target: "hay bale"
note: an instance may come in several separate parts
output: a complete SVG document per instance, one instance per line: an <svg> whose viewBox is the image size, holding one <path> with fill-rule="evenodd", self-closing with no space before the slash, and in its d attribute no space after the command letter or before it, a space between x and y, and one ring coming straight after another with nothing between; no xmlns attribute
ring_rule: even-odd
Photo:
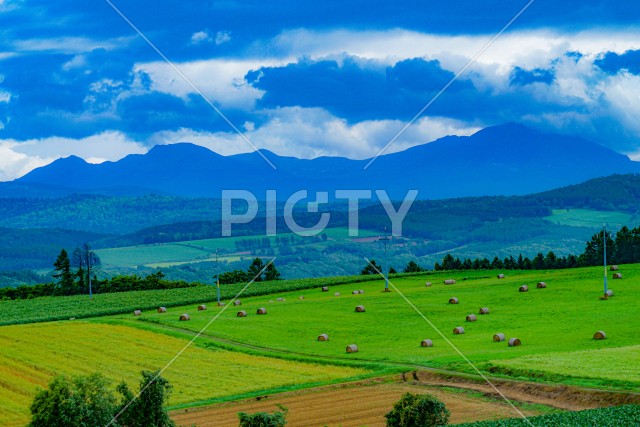
<svg viewBox="0 0 640 427"><path fill-rule="evenodd" d="M622 274L620 273L614 273L613 275L613 279L622 279Z"/></svg>
<svg viewBox="0 0 640 427"><path fill-rule="evenodd" d="M329 291L329 287L327 286L323 286L322 288L322 292L327 292Z"/></svg>
<svg viewBox="0 0 640 427"><path fill-rule="evenodd" d="M241 301L242 300L235 300L233 303L234 306L240 306L242 304Z"/></svg>
<svg viewBox="0 0 640 427"><path fill-rule="evenodd" d="M462 327L457 327L455 328L454 328L453 332L455 335L464 334L464 328Z"/></svg>
<svg viewBox="0 0 640 427"><path fill-rule="evenodd" d="M346 347L346 352L349 353L354 353L358 352L358 346L355 344L351 344Z"/></svg>
<svg viewBox="0 0 640 427"><path fill-rule="evenodd" d="M598 331L594 334L593 338L596 340L604 340L608 337L606 337L606 333L603 331Z"/></svg>
<svg viewBox="0 0 640 427"><path fill-rule="evenodd" d="M510 338L508 342L508 344L510 347L519 346L521 345L521 343L520 339L516 338Z"/></svg>
<svg viewBox="0 0 640 427"><path fill-rule="evenodd" d="M421 347L433 347L433 344L432 340L428 339L426 339L421 341Z"/></svg>
<svg viewBox="0 0 640 427"><path fill-rule="evenodd" d="M334 296L338 296L342 295L338 292L334 293Z"/></svg>
<svg viewBox="0 0 640 427"><path fill-rule="evenodd" d="M247 313L246 310L241 310L237 312L237 317L247 317Z"/></svg>
<svg viewBox="0 0 640 427"><path fill-rule="evenodd" d="M185 313L181 315L179 319L181 321L186 321L190 320L190 318L189 314Z"/></svg>
<svg viewBox="0 0 640 427"><path fill-rule="evenodd" d="M519 287L519 292L528 292L528 287L527 285L523 285Z"/></svg>
<svg viewBox="0 0 640 427"><path fill-rule="evenodd" d="M538 282L537 284L537 288L539 289L543 289L548 287L547 286L546 282Z"/></svg>
<svg viewBox="0 0 640 427"><path fill-rule="evenodd" d="M259 308L256 313L259 315L266 315L267 313L267 312L266 308Z"/></svg>
<svg viewBox="0 0 640 427"><path fill-rule="evenodd" d="M609 289L606 292L606 296L609 297L613 297L614 295L614 294L613 290Z"/></svg>
<svg viewBox="0 0 640 427"><path fill-rule="evenodd" d="M453 297L449 299L449 304L458 304L459 302L458 298L457 297Z"/></svg>
<svg viewBox="0 0 640 427"><path fill-rule="evenodd" d="M365 307L362 305L358 305L357 307L356 305L355 312L365 312Z"/></svg>
<svg viewBox="0 0 640 427"><path fill-rule="evenodd" d="M493 336L493 341L496 342L501 342L505 341L505 334L501 333L498 333Z"/></svg>
<svg viewBox="0 0 640 427"><path fill-rule="evenodd" d="M286 300L285 299L285 298L280 297L275 300L281 302Z"/></svg>
<svg viewBox="0 0 640 427"><path fill-rule="evenodd" d="M197 307L198 311L203 311L207 310L207 308L205 304L201 304Z"/></svg>
<svg viewBox="0 0 640 427"><path fill-rule="evenodd" d="M366 292L363 290L359 290L360 295L361 294L364 294Z"/></svg>
<svg viewBox="0 0 640 427"><path fill-rule="evenodd" d="M134 312L134 316L140 316L142 314L141 310L135 310Z"/></svg>
<svg viewBox="0 0 640 427"><path fill-rule="evenodd" d="M429 281L428 280L425 284L425 287L431 287L432 285L433 284Z"/></svg>
<svg viewBox="0 0 640 427"><path fill-rule="evenodd" d="M222 302L218 302L217 305L218 306L225 306L225 303L221 301Z"/></svg>
<svg viewBox="0 0 640 427"><path fill-rule="evenodd" d="M299 299L300 300L304 300L304 296L300 296Z"/></svg>
<svg viewBox="0 0 640 427"><path fill-rule="evenodd" d="M447 285L452 285L456 283L457 282L453 279L448 279L444 281L444 284Z"/></svg>
<svg viewBox="0 0 640 427"><path fill-rule="evenodd" d="M157 310L158 313L166 313L167 311L166 307L159 307Z"/></svg>
<svg viewBox="0 0 640 427"><path fill-rule="evenodd" d="M502 274L498 274L497 277L499 279L504 279L506 276L505 275L501 273Z"/></svg>
<svg viewBox="0 0 640 427"><path fill-rule="evenodd" d="M358 290L353 290L355 291L352 291L352 294L356 295L354 294L360 294L360 291Z"/></svg>
<svg viewBox="0 0 640 427"><path fill-rule="evenodd" d="M329 339L328 334L320 334L317 339L319 341L328 341Z"/></svg>
<svg viewBox="0 0 640 427"><path fill-rule="evenodd" d="M477 319L476 315L472 314L470 314L466 316L466 321L469 322L473 322L477 321Z"/></svg>
<svg viewBox="0 0 640 427"><path fill-rule="evenodd" d="M489 308L485 307L481 308L480 307L479 314L482 315L489 314L490 312Z"/></svg>
<svg viewBox="0 0 640 427"><path fill-rule="evenodd" d="M617 271L619 270L619 266L617 265L613 265L610 267L610 271Z"/></svg>

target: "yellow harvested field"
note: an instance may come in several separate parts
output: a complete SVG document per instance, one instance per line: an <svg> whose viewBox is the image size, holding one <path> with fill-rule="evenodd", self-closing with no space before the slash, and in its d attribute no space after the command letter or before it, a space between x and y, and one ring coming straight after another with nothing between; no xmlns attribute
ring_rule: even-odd
<svg viewBox="0 0 640 427"><path fill-rule="evenodd" d="M141 370L155 370L164 367L189 341L125 326L78 321L68 321L0 327L0 419L4 427L23 426L29 421L29 407L38 387L45 387L55 374L82 375L100 372L113 382L113 388L123 379L137 389ZM364 374L364 370L342 367L308 364L215 349L206 349L192 344L163 374L173 386L173 392L168 404L180 404L224 396L238 395L271 388L334 380Z"/></svg>

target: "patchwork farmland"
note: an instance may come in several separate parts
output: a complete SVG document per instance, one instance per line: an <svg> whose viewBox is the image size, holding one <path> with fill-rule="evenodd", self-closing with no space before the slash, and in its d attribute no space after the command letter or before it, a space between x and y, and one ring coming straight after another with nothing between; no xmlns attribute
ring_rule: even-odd
<svg viewBox="0 0 640 427"><path fill-rule="evenodd" d="M3 323L32 323L0 327L0 419L9 427L28 423L30 402L38 387L45 387L55 373L80 374L101 371L112 381L134 383L140 370L162 368L195 337L194 341L164 373L175 388L169 402L172 415L181 425L217 425L206 418L235 419L235 412L244 408L273 411L281 401L292 408L290 425L304 425L300 406L313 392L319 402L327 402L343 388L366 382L373 404L352 402L327 411L316 408L318 425L377 425L385 425L383 417L404 388L436 393L451 405L453 422L467 422L517 416L515 411L495 395L477 375L476 368L499 385L520 410L531 416L559 409L582 409L626 403L640 403L640 339L637 333L640 304L640 265L621 265L622 279L608 282L615 296L602 301L602 267L547 271L508 271L503 279L498 271L438 272L392 278L391 292L382 292L385 282L375 278L315 279L303 285L294 281L252 284L236 306L231 303L231 286L223 291L225 306L216 306L213 287L117 294L119 305L128 311L87 310L110 295L97 295L94 301L77 297L61 297L56 300L64 307L61 316L84 319L43 322L47 318L24 318L19 301L0 301ZM573 389L581 396L574 401L550 398L552 391L533 393L535 383L541 387ZM51 298L30 299L29 309L41 315L51 307ZM605 331L606 339L594 340L596 331ZM509 339L517 338L522 345L509 347ZM346 348L354 343L359 351L347 353ZM460 356L458 350L474 364L475 369ZM464 334L453 334L456 327L464 328ZM495 334L504 334L504 340L494 340ZM431 340L431 346L421 346L423 340ZM528 292L519 292L522 285L528 285ZM449 304L450 298L458 298L458 304ZM166 305L165 313L155 309ZM207 310L197 310L203 302ZM464 399L454 399L462 391ZM456 284L443 284L451 278ZM547 288L535 286L544 281ZM261 307L267 314L256 314ZM245 318L236 314L244 309ZM190 320L179 320L186 313Z"/></svg>

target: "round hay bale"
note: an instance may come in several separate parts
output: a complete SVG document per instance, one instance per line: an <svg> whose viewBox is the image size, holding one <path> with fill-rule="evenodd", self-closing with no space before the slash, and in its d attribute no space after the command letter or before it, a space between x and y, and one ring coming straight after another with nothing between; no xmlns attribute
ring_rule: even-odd
<svg viewBox="0 0 640 427"><path fill-rule="evenodd" d="M501 273L502 274L498 274L497 277L499 279L504 279L506 276L505 275Z"/></svg>
<svg viewBox="0 0 640 427"><path fill-rule="evenodd" d="M300 296L299 299L300 300L304 300L304 296Z"/></svg>
<svg viewBox="0 0 640 427"><path fill-rule="evenodd" d="M322 292L327 292L329 291L329 287L327 286L323 286L322 288Z"/></svg>
<svg viewBox="0 0 640 427"><path fill-rule="evenodd" d="M341 295L340 292L336 292L335 294L334 292L334 296L340 296Z"/></svg>
<svg viewBox="0 0 640 427"><path fill-rule="evenodd" d="M134 316L140 316L142 314L141 310L135 310L134 312Z"/></svg>
<svg viewBox="0 0 640 427"><path fill-rule="evenodd" d="M614 294L613 290L609 289L606 292L606 296L609 297L613 297L614 295Z"/></svg>
<svg viewBox="0 0 640 427"><path fill-rule="evenodd" d="M520 339L516 338L510 338L508 342L508 344L510 347L519 346L521 345L521 343Z"/></svg>
<svg viewBox="0 0 640 427"><path fill-rule="evenodd" d="M225 306L225 303L221 301L222 302L218 302L217 305L218 306Z"/></svg>
<svg viewBox="0 0 640 427"><path fill-rule="evenodd" d="M247 317L247 313L246 310L241 310L237 312L237 317Z"/></svg>
<svg viewBox="0 0 640 427"><path fill-rule="evenodd" d="M185 313L181 315L179 319L181 321L186 321L190 320L190 318L189 314Z"/></svg>
<svg viewBox="0 0 640 427"><path fill-rule="evenodd" d="M429 281L428 280L425 284L425 287L431 287L432 285L433 284Z"/></svg>
<svg viewBox="0 0 640 427"><path fill-rule="evenodd" d="M358 346L355 344L351 344L346 347L346 352L349 353L354 353L358 352Z"/></svg>
<svg viewBox="0 0 640 427"><path fill-rule="evenodd" d="M479 314L482 315L489 314L490 312L489 308L485 307L481 308L480 307Z"/></svg>
<svg viewBox="0 0 640 427"><path fill-rule="evenodd" d="M236 300L233 302L234 306L240 306L242 304L241 301L242 300Z"/></svg>
<svg viewBox="0 0 640 427"><path fill-rule="evenodd" d="M447 285L452 285L456 283L457 282L453 279L448 279L444 281L444 284Z"/></svg>
<svg viewBox="0 0 640 427"><path fill-rule="evenodd" d="M523 285L519 287L519 292L528 292L528 287L527 285Z"/></svg>
<svg viewBox="0 0 640 427"><path fill-rule="evenodd" d="M617 265L613 265L610 267L610 271L617 271L619 270L619 266Z"/></svg>
<svg viewBox="0 0 640 427"><path fill-rule="evenodd" d="M458 298L457 297L453 297L449 299L449 304L458 304L459 302Z"/></svg>
<svg viewBox="0 0 640 427"><path fill-rule="evenodd" d="M329 339L328 334L320 334L317 339L319 341L328 341Z"/></svg>
<svg viewBox="0 0 640 427"><path fill-rule="evenodd" d="M548 287L547 286L546 282L538 282L537 284L537 288L539 289L543 289Z"/></svg>
<svg viewBox="0 0 640 427"><path fill-rule="evenodd" d="M366 292L363 290L359 290L360 295L361 294L364 294Z"/></svg>
<svg viewBox="0 0 640 427"><path fill-rule="evenodd" d="M267 312L266 308L259 308L256 313L259 315L266 315L267 313Z"/></svg>
<svg viewBox="0 0 640 427"><path fill-rule="evenodd" d="M280 297L275 300L281 302L286 300L285 299L285 298Z"/></svg>
<svg viewBox="0 0 640 427"><path fill-rule="evenodd" d="M475 314L470 314L466 316L466 321L469 322L473 322L477 321L477 318Z"/></svg>
<svg viewBox="0 0 640 427"><path fill-rule="evenodd" d="M198 311L203 311L207 310L207 308L205 304L201 304L197 307Z"/></svg>
<svg viewBox="0 0 640 427"><path fill-rule="evenodd" d="M613 275L613 279L622 279L622 273L614 273Z"/></svg>
<svg viewBox="0 0 640 427"><path fill-rule="evenodd" d="M158 313L166 313L167 311L166 307L159 307L157 310Z"/></svg>
<svg viewBox="0 0 640 427"><path fill-rule="evenodd" d="M596 340L604 340L608 337L606 337L606 333L603 331L598 331L594 334L593 338Z"/></svg>
<svg viewBox="0 0 640 427"><path fill-rule="evenodd" d="M352 294L360 294L360 291L359 290L356 290L352 291Z"/></svg>
<svg viewBox="0 0 640 427"><path fill-rule="evenodd" d="M362 305L358 305L357 307L356 305L355 312L365 312L365 307Z"/></svg>
<svg viewBox="0 0 640 427"><path fill-rule="evenodd" d="M421 347L433 347L433 344L432 340L428 339L426 339L421 341Z"/></svg>
<svg viewBox="0 0 640 427"><path fill-rule="evenodd" d="M493 341L496 342L501 342L505 341L505 334L501 333L498 333L493 336Z"/></svg>
<svg viewBox="0 0 640 427"><path fill-rule="evenodd" d="M454 327L453 333L456 335L464 334L464 328L462 327L456 327L455 329Z"/></svg>

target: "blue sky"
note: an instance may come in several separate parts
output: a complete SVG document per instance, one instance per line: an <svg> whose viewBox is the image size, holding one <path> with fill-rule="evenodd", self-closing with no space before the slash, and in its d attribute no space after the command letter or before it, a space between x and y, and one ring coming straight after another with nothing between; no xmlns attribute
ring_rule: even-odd
<svg viewBox="0 0 640 427"><path fill-rule="evenodd" d="M114 0L114 5L257 146L280 154L309 158L325 155L367 158L374 155L528 2L524 1L371 1L275 2L253 1L151 2ZM116 160L133 153L144 153L153 145L189 141L228 155L252 149L104 0L87 1L63 0L54 1L0 0L0 180L10 180L61 157L77 155L93 162ZM486 52L389 148L391 153L450 134L468 135L483 127L515 121L543 130L583 136L640 160L640 4L636 2L536 0Z"/></svg>

